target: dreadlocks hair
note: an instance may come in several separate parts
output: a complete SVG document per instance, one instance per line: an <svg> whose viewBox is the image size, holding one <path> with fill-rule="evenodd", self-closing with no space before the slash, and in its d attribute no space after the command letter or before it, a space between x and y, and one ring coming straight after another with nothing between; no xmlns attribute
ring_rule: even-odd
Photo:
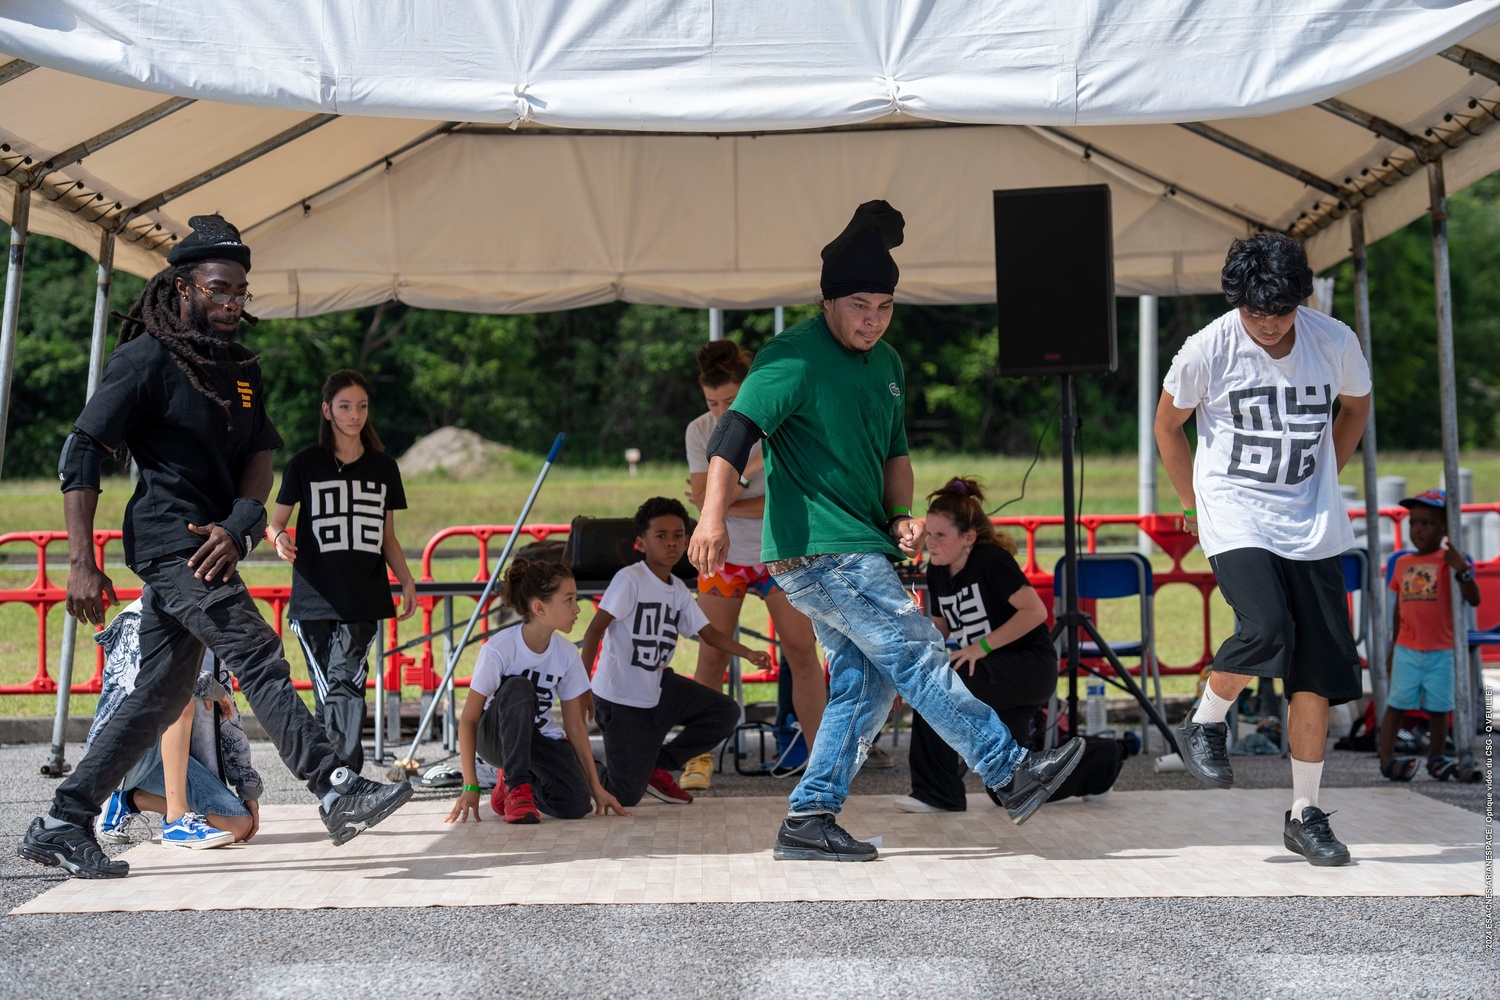
<svg viewBox="0 0 1500 1000"><path fill-rule="evenodd" d="M165 268L150 279L139 297L124 316L118 343L125 344L144 332L155 338L168 353L194 389L222 409L229 423L232 401L222 397L205 383L203 376L212 368L240 369L254 365L259 359L255 356L239 361L216 358L221 341L200 331L182 320L180 302L175 286L177 277L193 285L196 264L184 264Z"/></svg>
<svg viewBox="0 0 1500 1000"><path fill-rule="evenodd" d="M941 487L927 495L929 516L935 513L947 516L960 533L972 530L976 533L976 545L996 544L1014 556L1018 550L1017 544L1010 536L997 531L983 508L984 495L981 483L977 478L959 476L953 478Z"/></svg>

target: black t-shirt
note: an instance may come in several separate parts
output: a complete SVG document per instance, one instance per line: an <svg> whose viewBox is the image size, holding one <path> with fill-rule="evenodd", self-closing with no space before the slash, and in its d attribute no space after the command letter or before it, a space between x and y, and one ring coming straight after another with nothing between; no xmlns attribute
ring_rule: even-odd
<svg viewBox="0 0 1500 1000"><path fill-rule="evenodd" d="M386 512L407 508L398 463L384 453L367 450L359 459L340 467L331 454L316 446L297 453L285 467L276 503L299 506L296 538L297 556L293 564L293 588L287 616L296 620L373 621L393 616L393 604L382 547Z"/></svg>
<svg viewBox="0 0 1500 1000"><path fill-rule="evenodd" d="M78 429L109 449L126 444L139 470L138 484L127 506L123 526L126 564L133 567L154 557L194 552L204 540L187 529L189 523L202 526L223 521L240 495L240 481L251 455L275 449L283 443L265 412L259 365L210 368L199 379L231 404L228 414L191 385L162 344L145 332L112 351L98 388L75 423ZM254 356L240 344L228 344L222 349L226 358L243 361Z"/></svg>
<svg viewBox="0 0 1500 1000"><path fill-rule="evenodd" d="M1011 619L1016 614L1009 597L1030 584L1013 556L998 545L980 544L973 548L963 568L955 577L946 566L928 566L926 577L930 601L930 614L943 616L950 629L950 635L962 646L973 644ZM1002 650L1012 651L1031 650L1050 656L1053 649L1045 623L981 660L983 664Z"/></svg>

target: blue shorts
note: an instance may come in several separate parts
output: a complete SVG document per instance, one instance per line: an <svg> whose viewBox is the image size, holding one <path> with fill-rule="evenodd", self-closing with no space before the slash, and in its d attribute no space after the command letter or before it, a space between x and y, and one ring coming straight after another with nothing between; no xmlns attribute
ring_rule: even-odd
<svg viewBox="0 0 1500 1000"><path fill-rule="evenodd" d="M249 811L237 795L216 775L196 759L189 757L187 772L187 787L188 809L205 817L211 814L231 817L248 816ZM122 784L125 791L138 790L165 797L164 776L160 747L158 742L126 776Z"/></svg>
<svg viewBox="0 0 1500 1000"><path fill-rule="evenodd" d="M1424 710L1430 712L1452 712L1455 707L1455 682L1454 653L1452 649L1424 651L1398 645L1393 648L1392 667L1388 705L1399 710Z"/></svg>

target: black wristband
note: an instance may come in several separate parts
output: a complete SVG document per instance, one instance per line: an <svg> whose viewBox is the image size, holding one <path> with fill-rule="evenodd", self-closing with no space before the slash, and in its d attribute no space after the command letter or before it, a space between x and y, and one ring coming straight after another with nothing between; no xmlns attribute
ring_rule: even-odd
<svg viewBox="0 0 1500 1000"><path fill-rule="evenodd" d="M261 501L247 497L241 497L235 501L228 517L224 518L219 524L233 538L241 559L246 557L264 535L266 524L266 511Z"/></svg>
<svg viewBox="0 0 1500 1000"><path fill-rule="evenodd" d="M907 514L896 514L889 518L885 525L885 531L889 536L893 529L900 521L913 519L911 515Z"/></svg>

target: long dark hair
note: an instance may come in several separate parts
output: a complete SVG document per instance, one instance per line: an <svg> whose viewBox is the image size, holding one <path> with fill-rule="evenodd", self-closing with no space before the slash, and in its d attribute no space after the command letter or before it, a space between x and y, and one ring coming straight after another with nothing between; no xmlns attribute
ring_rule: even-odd
<svg viewBox="0 0 1500 1000"><path fill-rule="evenodd" d="M371 394L368 382L360 372L352 369L341 369L328 376L322 388L321 401L330 406L337 395L349 386L356 386L362 389L369 399ZM323 415L320 407L320 421L317 444L330 455L334 453L336 436L330 419ZM361 429L361 442L366 451L384 452L384 445L375 430L371 419L368 415Z"/></svg>
<svg viewBox="0 0 1500 1000"><path fill-rule="evenodd" d="M1016 542L1009 536L996 530L983 507L984 494L980 480L968 477L955 477L928 495L927 514L940 513L950 518L960 533L972 530L976 533L976 545L989 544L997 545L1014 556L1018 550Z"/></svg>
<svg viewBox="0 0 1500 1000"><path fill-rule="evenodd" d="M222 409L229 422L232 403L213 390L203 379L209 369L236 369L249 367L258 362L258 356L235 361L220 351L223 341L201 331L182 319L180 301L174 284L179 277L191 284L196 284L194 273L195 264L183 264L162 269L149 280L141 294L123 317L118 343L125 344L145 332L160 343L194 389Z"/></svg>

